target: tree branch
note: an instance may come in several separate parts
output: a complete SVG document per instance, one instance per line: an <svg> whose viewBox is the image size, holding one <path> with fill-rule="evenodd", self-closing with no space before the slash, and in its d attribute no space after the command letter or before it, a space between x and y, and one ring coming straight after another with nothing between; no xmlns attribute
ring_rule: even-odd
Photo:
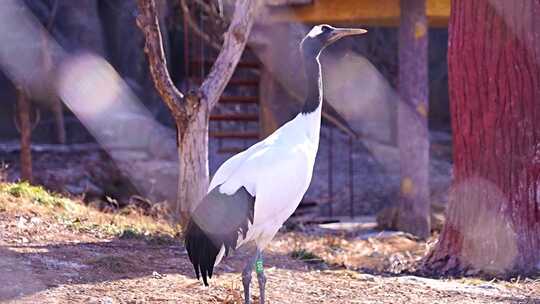
<svg viewBox="0 0 540 304"><path fill-rule="evenodd" d="M55 0L53 4L53 5L48 22L47 21L46 27L47 31L51 32L52 28L52 27L54 24L58 9L58 0Z"/></svg>
<svg viewBox="0 0 540 304"><path fill-rule="evenodd" d="M234 14L229 27L224 36L224 42L221 51L208 76L201 86L196 96L186 96L175 87L170 77L167 67L158 20L157 12L154 0L137 0L140 13L137 19L137 24L145 36L145 45L144 50L147 55L154 84L157 90L170 110L177 123L185 123L189 120L189 116L193 109L198 107L201 98L209 110L216 105L227 84L235 70L244 50L257 12L260 7L260 0L240 0L236 1Z"/></svg>
<svg viewBox="0 0 540 304"><path fill-rule="evenodd" d="M215 10L213 6L209 4L205 3L205 1L201 0L192 0L195 2L208 14L219 20L222 19L222 18L217 10Z"/></svg>
<svg viewBox="0 0 540 304"><path fill-rule="evenodd" d="M147 55L151 73L155 87L166 104L177 123L187 121L188 113L182 104L184 101L184 94L177 89L171 79L167 66L165 54L162 43L162 39L159 24L155 2L154 0L137 0L140 13L136 20L138 25L145 37L145 45L144 50Z"/></svg>
<svg viewBox="0 0 540 304"><path fill-rule="evenodd" d="M229 27L224 36L224 41L222 49L208 76L201 86L200 91L203 98L207 103L209 109L216 105L222 93L235 70L244 50L256 16L261 6L261 0L237 0L235 6L235 10Z"/></svg>
<svg viewBox="0 0 540 304"><path fill-rule="evenodd" d="M180 4L183 12L184 18L185 18L187 23L193 31L196 34L206 42L212 47L217 50L219 51L222 47L216 42L208 35L200 29L192 18L190 12L189 8L185 0L180 0Z"/></svg>
<svg viewBox="0 0 540 304"><path fill-rule="evenodd" d="M209 0L191 0L194 2L210 17L211 25L215 26L210 32L214 34L214 38L220 45L222 42L222 35L226 30L228 26L228 22L226 21L224 16L223 11L221 11L213 5L209 4L205 4Z"/></svg>

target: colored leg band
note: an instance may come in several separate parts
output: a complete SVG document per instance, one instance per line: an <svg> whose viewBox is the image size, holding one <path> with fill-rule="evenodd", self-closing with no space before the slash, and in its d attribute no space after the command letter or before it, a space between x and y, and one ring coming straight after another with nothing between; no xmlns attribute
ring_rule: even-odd
<svg viewBox="0 0 540 304"><path fill-rule="evenodd" d="M263 261L261 259L257 259L255 263L255 267L256 273L262 273L263 271Z"/></svg>

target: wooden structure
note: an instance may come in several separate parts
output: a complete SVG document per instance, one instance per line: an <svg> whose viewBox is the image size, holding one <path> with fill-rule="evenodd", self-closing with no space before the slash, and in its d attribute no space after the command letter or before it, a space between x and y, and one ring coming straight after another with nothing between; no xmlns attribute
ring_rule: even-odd
<svg viewBox="0 0 540 304"><path fill-rule="evenodd" d="M271 13L268 22L298 22L310 24L320 23L341 24L358 24L378 26L399 26L400 20L400 0L313 0L312 4L288 6L273 6L269 9ZM450 13L450 4L451 0L426 0L426 13L429 25L436 27L447 27Z"/></svg>
<svg viewBox="0 0 540 304"><path fill-rule="evenodd" d="M334 25L354 26L399 27L403 24L403 16L411 16L410 0L312 0L309 4L287 5L269 5L269 15L265 21L274 29L282 27L286 30L286 24L315 24L326 23ZM427 89L428 85L427 72L427 27L448 27L451 0L425 0L420 7L424 12L414 12L425 16L424 21L412 20L408 29L413 34L404 35L404 30L400 29L400 75L412 72L421 71L426 72L419 78L412 78L413 81L403 81L399 91L407 106L402 103L401 108L406 107L405 112L418 112L427 130ZM283 94L277 94L279 88L272 79L262 77L260 97L261 119L260 123L262 130L272 128L284 105L287 101ZM349 166L349 177L350 215L354 217L354 188L353 184L354 176L352 160ZM429 157L429 142L426 136L428 130L417 136L424 143L420 149L422 156L422 165ZM329 151L328 201L333 201L334 195L332 176L332 159L333 151ZM421 169L417 175L422 174L424 183L416 185L424 190L429 189L425 184L427 169ZM419 50L423 55L415 59L415 56L401 56L401 54L413 54ZM413 155L420 151L414 146L408 153ZM423 105L419 109L409 108L411 104L416 105L417 103ZM415 41L422 41L422 48L415 48ZM333 216L331 204L327 215ZM401 132L404 137L404 132L413 133L410 128ZM407 14L402 14L400 9L408 9ZM283 58L283 54L279 54L273 58ZM264 69L273 69L266 64ZM422 196L429 197L423 190ZM420 93L422 100L416 100ZM412 205L416 206L416 200L413 200ZM426 230L429 234L429 222ZM349 144L352 148L352 137ZM427 168L425 165L416 168ZM410 43L402 43L405 41L413 41ZM332 137L329 137L331 147ZM414 81L421 81L415 85ZM416 116L410 114L405 116ZM269 133L268 130L262 133Z"/></svg>
<svg viewBox="0 0 540 304"><path fill-rule="evenodd" d="M402 11L399 32L399 73L398 89L401 99L397 107L397 137L400 159L401 188L399 192L397 228L423 238L431 236L430 217L429 165L429 134L427 117L429 110L428 50L427 19L425 5L427 4L425 0L407 0L400 3Z"/></svg>

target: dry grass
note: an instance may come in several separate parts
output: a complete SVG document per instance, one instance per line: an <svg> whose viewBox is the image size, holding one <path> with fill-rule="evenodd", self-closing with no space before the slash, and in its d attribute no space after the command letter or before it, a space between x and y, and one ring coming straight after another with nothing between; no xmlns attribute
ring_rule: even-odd
<svg viewBox="0 0 540 304"><path fill-rule="evenodd" d="M23 183L6 183L0 184L0 210L9 211L31 212L54 218L71 229L81 232L87 232L106 237L122 236L128 238L152 238L161 239L174 238L181 230L179 226L174 226L163 220L143 215L134 208L129 208L113 213L105 213L86 205L80 200L76 198L68 198L49 192L41 187Z"/></svg>
<svg viewBox="0 0 540 304"><path fill-rule="evenodd" d="M365 271L372 273L388 273L397 274L414 272L420 261L431 246L431 242L420 242L405 234L399 234L383 237L374 236L365 238L355 234L336 234L326 231L315 230L306 232L296 231L280 235L269 247L283 254L291 253L294 258L323 263L333 269L340 268Z"/></svg>

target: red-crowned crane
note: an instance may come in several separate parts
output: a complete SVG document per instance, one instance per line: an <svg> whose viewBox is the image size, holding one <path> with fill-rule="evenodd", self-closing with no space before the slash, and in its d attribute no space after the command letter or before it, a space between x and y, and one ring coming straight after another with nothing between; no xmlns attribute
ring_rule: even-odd
<svg viewBox="0 0 540 304"><path fill-rule="evenodd" d="M242 273L245 303L250 303L250 295L249 288L253 267L255 267L260 291L260 303L264 303L266 279L263 270L263 260L262 251L273 238L281 226L292 214L298 206L310 183L319 143L323 89L319 56L326 47L345 36L367 33L365 29L337 28L327 25L318 25L313 27L300 44L308 86L307 96L302 111L293 119L285 124L268 137L224 162L212 178L207 195L197 206L187 227L185 235L185 244L190 260L194 267L197 278L201 277L206 286L213 273L213 268L231 251L247 243L255 245L256 252L253 258L248 261Z"/></svg>

